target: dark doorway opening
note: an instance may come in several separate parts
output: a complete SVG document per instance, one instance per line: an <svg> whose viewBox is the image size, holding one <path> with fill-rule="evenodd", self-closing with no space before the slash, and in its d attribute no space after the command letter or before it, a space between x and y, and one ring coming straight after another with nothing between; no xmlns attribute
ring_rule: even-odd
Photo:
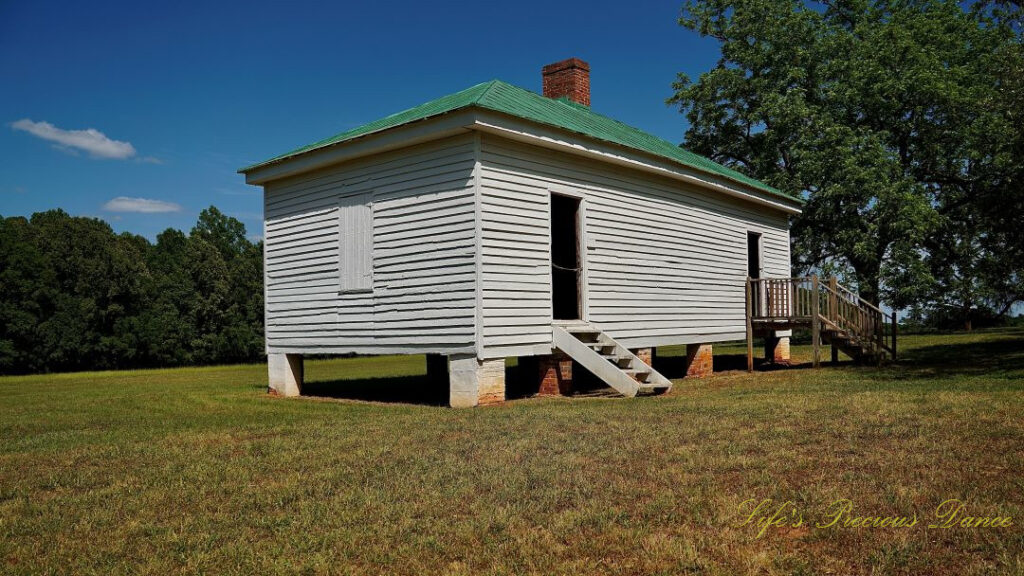
<svg viewBox="0 0 1024 576"><path fill-rule="evenodd" d="M762 266L761 259L761 234L753 232L748 232L747 237L748 269L748 276L755 279L760 278Z"/></svg>
<svg viewBox="0 0 1024 576"><path fill-rule="evenodd" d="M580 201L574 198L552 194L551 199L551 223L552 306L553 318L557 320L581 319L580 296L580 271L581 267L579 233L579 217Z"/></svg>

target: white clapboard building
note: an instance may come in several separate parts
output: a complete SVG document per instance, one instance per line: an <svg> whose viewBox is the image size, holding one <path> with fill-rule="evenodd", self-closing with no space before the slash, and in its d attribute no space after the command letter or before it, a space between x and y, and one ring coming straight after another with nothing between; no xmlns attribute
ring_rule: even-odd
<svg viewBox="0 0 1024 576"><path fill-rule="evenodd" d="M655 346L687 344L690 376L711 370L711 343L741 339L746 335L745 288L747 276L790 276L789 217L800 212L801 201L661 139L590 110L589 65L574 58L543 68L543 96L496 80L471 87L241 170L247 182L264 188L266 341L272 393L299 395L303 380L302 357L311 354L426 354L432 371L447 365L451 406L472 406L505 400L505 358L518 357L523 365L536 365L538 393L565 393L571 386L571 366L589 371L626 396L664 391L672 384L649 365Z"/></svg>

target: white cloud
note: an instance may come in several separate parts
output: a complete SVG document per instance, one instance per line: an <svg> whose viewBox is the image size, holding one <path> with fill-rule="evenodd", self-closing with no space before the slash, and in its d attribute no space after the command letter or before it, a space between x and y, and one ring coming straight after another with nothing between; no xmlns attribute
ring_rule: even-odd
<svg viewBox="0 0 1024 576"><path fill-rule="evenodd" d="M220 187L212 189L221 194L233 196L248 196L252 197L258 195L258 189L248 188L250 189L235 189L229 188Z"/></svg>
<svg viewBox="0 0 1024 576"><path fill-rule="evenodd" d="M59 146L70 151L80 150L86 152L95 158L112 159L126 159L134 157L136 153L134 146L128 142L113 140L98 130L91 128L84 130L65 130L57 127L47 122L35 122L29 119L23 119L15 122L11 125L13 129L26 132L44 140L54 142Z"/></svg>
<svg viewBox="0 0 1024 576"><path fill-rule="evenodd" d="M152 199L125 197L121 196L110 200L103 206L104 210L111 212L156 213L160 213L177 212L181 211L181 206L175 203Z"/></svg>
<svg viewBox="0 0 1024 576"><path fill-rule="evenodd" d="M231 216L239 220L244 221L263 221L264 214L260 212L252 212L243 211L239 212L233 212L229 214Z"/></svg>

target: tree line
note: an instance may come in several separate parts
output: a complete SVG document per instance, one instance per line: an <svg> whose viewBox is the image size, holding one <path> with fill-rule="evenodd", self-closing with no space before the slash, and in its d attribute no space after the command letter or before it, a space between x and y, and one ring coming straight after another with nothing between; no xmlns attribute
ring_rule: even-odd
<svg viewBox="0 0 1024 576"><path fill-rule="evenodd" d="M133 233L116 234L106 222L95 218L73 217L58 209L30 216L0 218L0 373L25 373L229 363L259 360L263 352L263 313L262 242L248 241L244 224L212 207L202 211L189 234L171 228L159 234L155 243Z"/></svg>
<svg viewBox="0 0 1024 576"><path fill-rule="evenodd" d="M792 222L794 271L837 275L868 299L898 309L910 309L913 318L937 324L955 322L966 328L979 321L996 322L1006 318L1024 298L1024 51L1019 0L965 3L949 0L690 0L684 6L679 24L719 43L722 55L716 67L694 79L681 74L670 102L678 105L690 121L683 146L806 199L804 213Z"/></svg>

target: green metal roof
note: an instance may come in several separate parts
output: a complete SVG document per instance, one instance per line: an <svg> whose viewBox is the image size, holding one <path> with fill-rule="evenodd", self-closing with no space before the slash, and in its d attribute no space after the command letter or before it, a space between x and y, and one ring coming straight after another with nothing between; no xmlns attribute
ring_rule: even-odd
<svg viewBox="0 0 1024 576"><path fill-rule="evenodd" d="M477 107L503 113L530 121L578 133L595 139L609 142L672 160L689 167L720 176L752 187L763 192L802 204L802 200L655 136L592 111L587 107L565 99L552 99L497 80L492 80L389 116L242 169L244 172L286 159L309 151L340 143L373 133L469 107Z"/></svg>

